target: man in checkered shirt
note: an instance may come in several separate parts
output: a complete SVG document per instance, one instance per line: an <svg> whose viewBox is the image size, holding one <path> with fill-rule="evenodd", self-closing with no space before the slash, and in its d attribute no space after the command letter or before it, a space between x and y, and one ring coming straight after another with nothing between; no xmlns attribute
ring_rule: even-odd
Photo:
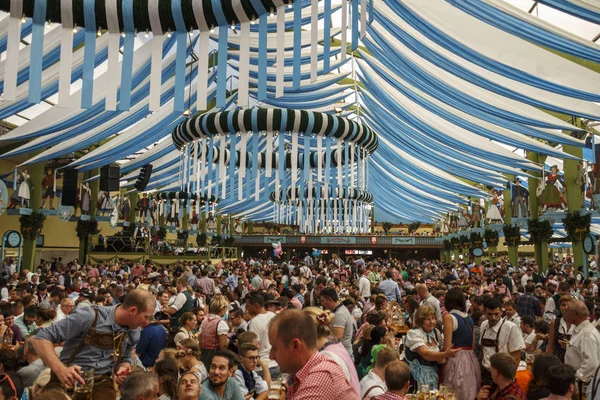
<svg viewBox="0 0 600 400"><path fill-rule="evenodd" d="M291 376L288 382L287 400L354 400L358 400L358 395L349 382L341 368L335 361L320 354L317 347L317 328L315 323L309 315L300 310L290 310L282 312L271 320L269 330L269 340L271 344L270 358L276 360L280 367L282 373L289 373Z"/></svg>
<svg viewBox="0 0 600 400"><path fill-rule="evenodd" d="M530 281L525 287L525 295L517 297L516 302L516 310L519 316L524 317L524 316L541 317L542 315L542 310L540 300L533 296L535 288L534 284Z"/></svg>

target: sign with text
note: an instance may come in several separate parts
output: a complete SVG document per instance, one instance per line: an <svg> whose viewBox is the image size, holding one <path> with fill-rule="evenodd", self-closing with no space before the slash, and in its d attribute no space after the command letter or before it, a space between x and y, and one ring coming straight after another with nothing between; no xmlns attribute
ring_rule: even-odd
<svg viewBox="0 0 600 400"><path fill-rule="evenodd" d="M286 236L265 236L264 239L264 243L268 244L277 243L286 243Z"/></svg>
<svg viewBox="0 0 600 400"><path fill-rule="evenodd" d="M337 244L341 245L356 244L356 237L321 237L321 244Z"/></svg>
<svg viewBox="0 0 600 400"><path fill-rule="evenodd" d="M371 255L373 254L372 250L345 250L345 255Z"/></svg>
<svg viewBox="0 0 600 400"><path fill-rule="evenodd" d="M378 237L374 236L372 236L370 240L371 244L376 245L378 242Z"/></svg>
<svg viewBox="0 0 600 400"><path fill-rule="evenodd" d="M393 237L392 240L392 244L395 245L414 245L415 243L415 238L413 237Z"/></svg>

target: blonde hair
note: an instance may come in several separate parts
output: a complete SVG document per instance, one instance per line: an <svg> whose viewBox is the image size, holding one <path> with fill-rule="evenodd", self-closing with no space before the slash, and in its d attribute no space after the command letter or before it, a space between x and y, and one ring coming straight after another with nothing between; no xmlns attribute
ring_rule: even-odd
<svg viewBox="0 0 600 400"><path fill-rule="evenodd" d="M317 326L317 335L319 338L324 337L329 337L332 332L332 326L334 319L334 315L331 311L327 310L323 310L317 307L307 307L302 310L311 317Z"/></svg>
<svg viewBox="0 0 600 400"><path fill-rule="evenodd" d="M177 350L173 348L165 348L161 351L163 356L162 359L170 359L176 361L177 359Z"/></svg>
<svg viewBox="0 0 600 400"><path fill-rule="evenodd" d="M560 297L558 302L560 307L563 303L570 302L575 300L574 298L568 295L565 295Z"/></svg>
<svg viewBox="0 0 600 400"><path fill-rule="evenodd" d="M417 327L422 328L425 320L426 319L430 317L436 317L435 309L432 306L428 305L424 305L422 306L421 306L416 310L414 320L415 318L415 323Z"/></svg>
<svg viewBox="0 0 600 400"><path fill-rule="evenodd" d="M376 326L374 325L367 325L363 330L361 340L370 340L371 338L371 333Z"/></svg>
<svg viewBox="0 0 600 400"><path fill-rule="evenodd" d="M218 295L214 296L210 303L209 308L209 313L217 315L224 310L228 308L229 304L229 302L225 296L221 295Z"/></svg>
<svg viewBox="0 0 600 400"><path fill-rule="evenodd" d="M184 349L184 355L191 355L195 357L195 358L199 360L200 359L201 351L198 342L193 339L187 338L188 339L184 339L178 343L178 348L180 348Z"/></svg>

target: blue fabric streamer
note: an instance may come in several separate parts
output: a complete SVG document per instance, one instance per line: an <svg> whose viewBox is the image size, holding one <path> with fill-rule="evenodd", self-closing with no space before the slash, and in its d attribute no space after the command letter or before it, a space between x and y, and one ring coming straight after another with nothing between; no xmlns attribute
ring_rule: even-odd
<svg viewBox="0 0 600 400"><path fill-rule="evenodd" d="M541 89L550 91L561 95L578 98L583 100L595 102L600 102L600 95L564 86L541 78L522 71L514 67L507 65L485 56L470 48L460 42L453 37L446 34L419 16L410 9L400 2L390 2L389 5L405 21L430 39L452 52L484 68L509 78Z"/></svg>
<svg viewBox="0 0 600 400"><path fill-rule="evenodd" d="M562 108L527 96L519 92L504 87L478 75L466 69L459 64L426 47L410 35L401 30L395 29L396 26L379 13L376 13L375 17L395 38L399 40L411 50L430 62L467 81L499 94L524 103L537 107L544 108L551 111L593 119L597 119L597 117L566 108ZM373 32L373 29L368 28L368 32ZM384 43L377 42L378 45L383 45ZM391 55L391 53L386 53L386 55Z"/></svg>
<svg viewBox="0 0 600 400"><path fill-rule="evenodd" d="M221 0L211 0L212 11L219 27L219 28L224 27L228 27L231 22L232 21L227 21L227 20L223 11L222 7ZM219 31L219 35L221 35L221 31Z"/></svg>
<svg viewBox="0 0 600 400"><path fill-rule="evenodd" d="M293 83L292 88L297 89L300 85L301 60L302 28L301 22L302 18L302 6L301 2L294 2L294 28L293 32L294 36L293 67Z"/></svg>
<svg viewBox="0 0 600 400"><path fill-rule="evenodd" d="M187 44L187 32L181 6L181 0L171 0L171 9L177 32L176 34L177 42L176 61L175 84L175 91L174 110L177 112L183 112L185 109L185 82L186 60L187 56L186 52Z"/></svg>
<svg viewBox="0 0 600 400"><path fill-rule="evenodd" d="M218 64L217 87L217 99L216 106L220 108L224 107L226 100L227 67L227 53L228 31L229 28L225 26L219 26L218 53Z"/></svg>
<svg viewBox="0 0 600 400"><path fill-rule="evenodd" d="M324 0L324 12L323 31L324 29L323 38L324 38L323 43L323 74L329 73L330 69L330 43L331 31L330 27L332 10L331 4L331 0Z"/></svg>
<svg viewBox="0 0 600 400"><path fill-rule="evenodd" d="M483 1L477 0L449 0L449 3L456 7L480 20L530 42L572 55L579 58L596 62L600 62L600 49L596 46L591 45L586 45L539 26L530 23Z"/></svg>
<svg viewBox="0 0 600 400"><path fill-rule="evenodd" d="M287 192L286 177L284 167L285 163L284 142L284 136L282 131L278 138L278 173L281 186L281 195L280 200L284 202L287 198Z"/></svg>
<svg viewBox="0 0 600 400"><path fill-rule="evenodd" d="M259 148L259 138L260 134L258 131L254 131L252 139L253 139L253 155L252 153L253 161L252 163L253 173L252 175L255 181L258 176L259 170L258 166L259 162L258 158ZM253 187L249 189L253 190Z"/></svg>
<svg viewBox="0 0 600 400"><path fill-rule="evenodd" d="M129 111L131 104L132 74L135 33L133 10L133 0L123 0L122 5L122 10L124 30L126 35L124 41L122 64L121 85L119 90L120 100L117 109L121 111Z"/></svg>
<svg viewBox="0 0 600 400"><path fill-rule="evenodd" d="M346 187L350 187L350 181L349 164L350 160L349 155L349 144L347 140L345 140L344 143L344 154L343 158L344 162L344 186Z"/></svg>
<svg viewBox="0 0 600 400"><path fill-rule="evenodd" d="M60 58L60 44L59 44L53 48L47 50L47 51L43 56L41 67L41 71L46 70L50 66L56 63ZM30 64L19 71L17 77L17 87L30 79L30 70L31 64ZM73 48L78 48L83 42L85 33L83 29L74 34L73 41ZM4 91L4 81L0 81L0 93ZM33 48L33 40L31 45Z"/></svg>
<svg viewBox="0 0 600 400"><path fill-rule="evenodd" d="M31 43L30 70L30 77L28 95L29 102L36 104L41 101L41 86L44 38L44 31L46 15L47 0L35 0L33 18L33 30Z"/></svg>
<svg viewBox="0 0 600 400"><path fill-rule="evenodd" d="M207 177L204 179L202 184L203 188L206 187L206 184L210 185L211 183L213 172L213 159L214 155L213 151L214 143L214 136L211 135L208 140L208 156L207 161L208 165L207 172ZM210 211L209 210L208 205L208 201L206 204L206 212ZM214 193L214 191L211 192Z"/></svg>
<svg viewBox="0 0 600 400"><path fill-rule="evenodd" d="M229 191L231 194L231 196L234 196L234 181L235 181L234 177L236 168L237 158L237 153L236 149L237 143L237 135L234 130L230 130L230 159L228 176L229 184ZM230 114L233 115L233 113Z"/></svg>
<svg viewBox="0 0 600 400"><path fill-rule="evenodd" d="M575 4L568 0L539 0L539 3L545 4L549 6L579 18L592 22L596 24L600 24L600 13L594 11L584 7Z"/></svg>
<svg viewBox="0 0 600 400"><path fill-rule="evenodd" d="M330 176L331 170L331 141L329 137L323 136L323 140L325 143L325 181L324 181L328 188L330 187L331 179L330 180L331 174ZM338 119L334 119L335 122Z"/></svg>
<svg viewBox="0 0 600 400"><path fill-rule="evenodd" d="M250 2L252 6L252 8L256 11L257 15L266 15L267 13L267 11L264 6L261 0L250 0ZM298 1L298 3L301 3L301 1Z"/></svg>
<svg viewBox="0 0 600 400"><path fill-rule="evenodd" d="M552 151L546 147L541 148L534 143L522 141L506 136L499 135L495 132L491 130L471 122L470 121L455 115L420 96L398 82L393 81L387 76L381 76L387 81L409 99L442 118L454 124L488 139L497 141L512 146L539 153L561 158L566 158L577 159L577 157L571 156L558 150ZM361 81L368 87L372 94L378 97L384 93L368 76L365 72ZM582 141L581 146L584 146Z"/></svg>
<svg viewBox="0 0 600 400"><path fill-rule="evenodd" d="M352 0L352 23L351 21L352 28L352 32L351 47L354 52L358 47L359 35L360 31L359 22L360 15L359 8L359 0Z"/></svg>
<svg viewBox="0 0 600 400"><path fill-rule="evenodd" d="M82 100L81 107L85 109L91 108L93 104L93 81L95 53L96 33L95 0L84 0L85 41L84 54L82 87L81 92Z"/></svg>
<svg viewBox="0 0 600 400"><path fill-rule="evenodd" d="M262 14L259 19L259 43L258 54L259 58L258 65L258 101L262 101L266 100L267 96L267 25L267 14Z"/></svg>

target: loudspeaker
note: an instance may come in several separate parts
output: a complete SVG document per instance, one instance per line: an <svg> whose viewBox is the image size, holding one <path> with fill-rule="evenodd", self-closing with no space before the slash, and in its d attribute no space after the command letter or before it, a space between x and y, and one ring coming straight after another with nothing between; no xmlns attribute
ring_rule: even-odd
<svg viewBox="0 0 600 400"><path fill-rule="evenodd" d="M65 206L77 206L78 175L78 171L73 168L68 168L63 170L63 182L61 203Z"/></svg>
<svg viewBox="0 0 600 400"><path fill-rule="evenodd" d="M120 182L120 166L114 166L108 165L101 168L100 178L100 182L99 187L101 191L119 191L120 189L119 180Z"/></svg>
<svg viewBox="0 0 600 400"><path fill-rule="evenodd" d="M140 168L140 172L137 180L135 184L134 185L135 189L140 192L144 191L149 181L153 167L152 164L147 164Z"/></svg>

